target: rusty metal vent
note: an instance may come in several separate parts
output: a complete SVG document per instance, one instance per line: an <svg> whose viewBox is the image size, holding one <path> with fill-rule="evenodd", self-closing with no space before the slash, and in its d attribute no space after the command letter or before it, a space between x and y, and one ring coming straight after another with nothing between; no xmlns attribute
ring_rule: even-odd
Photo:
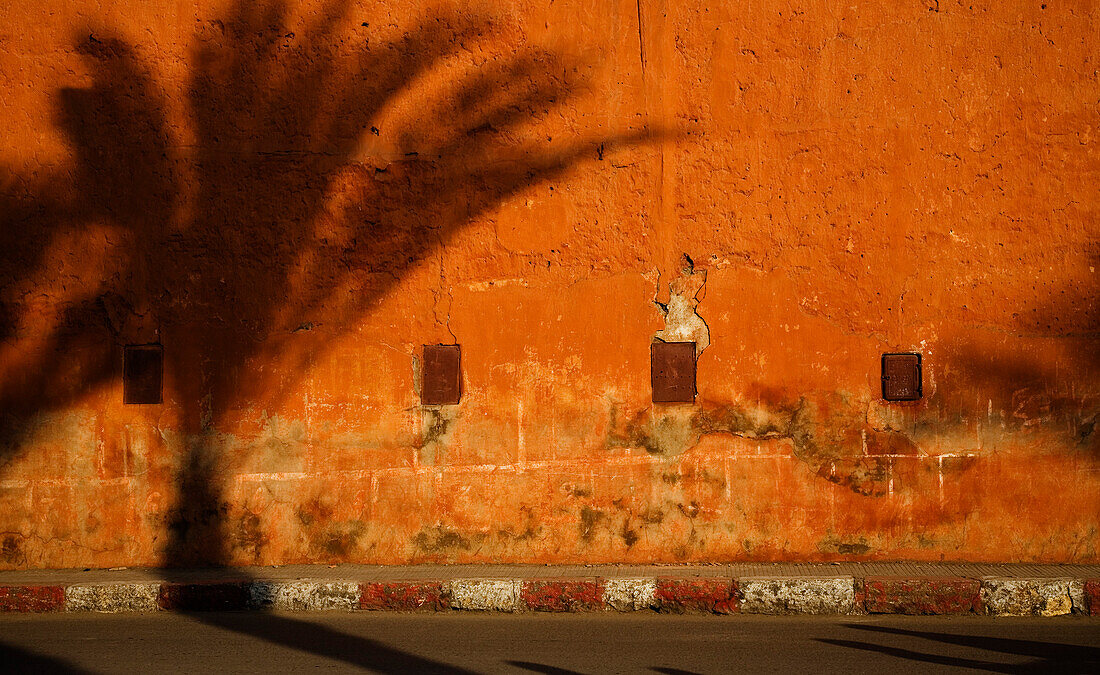
<svg viewBox="0 0 1100 675"><path fill-rule="evenodd" d="M423 405L449 405L458 404L461 396L461 356L460 345L423 345L423 361L421 399Z"/></svg>
<svg viewBox="0 0 1100 675"><path fill-rule="evenodd" d="M696 390L696 346L694 342L652 342L651 347L651 374L652 400L657 403L674 402L694 402Z"/></svg>
<svg viewBox="0 0 1100 675"><path fill-rule="evenodd" d="M163 358L163 348L160 344L126 346L124 350L123 369L123 394L124 404L160 404L162 400Z"/></svg>
<svg viewBox="0 0 1100 675"><path fill-rule="evenodd" d="M922 380L921 357L920 353L888 353L882 355L881 362L882 398L888 401L912 401L919 400L922 396Z"/></svg>

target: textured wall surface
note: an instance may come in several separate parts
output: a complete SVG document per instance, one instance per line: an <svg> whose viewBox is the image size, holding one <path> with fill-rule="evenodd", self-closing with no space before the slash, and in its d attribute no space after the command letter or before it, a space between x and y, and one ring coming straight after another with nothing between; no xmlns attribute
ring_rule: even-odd
<svg viewBox="0 0 1100 675"><path fill-rule="evenodd" d="M1100 561L1100 104L1100 10L1094 2L751 2L525 0L433 5L404 2L192 0L38 1L0 5L0 461L0 568L327 562L562 562L874 559ZM698 342L698 398L694 404L651 404L648 353L653 339ZM419 405L421 344L461 343L464 398L458 406ZM122 347L149 342L164 345L164 403L122 405ZM924 354L924 399L913 404L880 401L879 356L897 350Z"/></svg>

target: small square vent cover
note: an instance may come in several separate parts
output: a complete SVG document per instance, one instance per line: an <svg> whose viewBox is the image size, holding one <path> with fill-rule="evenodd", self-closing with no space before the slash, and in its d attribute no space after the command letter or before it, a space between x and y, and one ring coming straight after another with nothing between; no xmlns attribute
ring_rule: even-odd
<svg viewBox="0 0 1100 675"><path fill-rule="evenodd" d="M692 342L652 342L651 347L651 373L652 401L657 402L694 402L696 390L696 344Z"/></svg>
<svg viewBox="0 0 1100 675"><path fill-rule="evenodd" d="M917 353L889 353L882 355L881 366L882 392L882 399L889 401L912 401L919 400L922 396L922 378L921 355Z"/></svg>
<svg viewBox="0 0 1100 675"><path fill-rule="evenodd" d="M461 350L459 345L423 345L423 359L421 399L423 405L451 405L458 404L461 396Z"/></svg>
<svg viewBox="0 0 1100 675"><path fill-rule="evenodd" d="M157 345L137 345L125 347L123 362L123 394L124 404L160 404L162 400L163 358L163 346Z"/></svg>

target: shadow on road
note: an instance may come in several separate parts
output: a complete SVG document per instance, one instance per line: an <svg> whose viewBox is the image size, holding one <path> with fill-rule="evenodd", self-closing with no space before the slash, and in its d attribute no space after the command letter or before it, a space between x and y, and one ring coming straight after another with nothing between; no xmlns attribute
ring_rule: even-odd
<svg viewBox="0 0 1100 675"><path fill-rule="evenodd" d="M818 642L848 648L874 652L918 662L1002 673L1060 672L1067 673L1091 673L1100 672L1100 648L1049 642L1003 638L979 635L965 635L856 624L844 624L848 628L897 636L916 637L944 644L963 646L1015 656L1029 657L1035 659L1025 664L1009 664L930 652L924 652L898 647L851 640L817 638Z"/></svg>
<svg viewBox="0 0 1100 675"><path fill-rule="evenodd" d="M506 663L517 668L545 675L583 675L577 671L570 670L553 666L526 661L512 660L508 660Z"/></svg>
<svg viewBox="0 0 1100 675"><path fill-rule="evenodd" d="M371 639L349 634L307 621L270 613L197 613L189 615L204 624L237 633L308 654L339 661L374 672L392 674L415 673L438 673L444 675L473 675L473 671L404 652Z"/></svg>
<svg viewBox="0 0 1100 675"><path fill-rule="evenodd" d="M62 659L40 655L33 652L9 645L0 643L0 668L6 672L21 673L35 673L80 674L92 672L80 668Z"/></svg>

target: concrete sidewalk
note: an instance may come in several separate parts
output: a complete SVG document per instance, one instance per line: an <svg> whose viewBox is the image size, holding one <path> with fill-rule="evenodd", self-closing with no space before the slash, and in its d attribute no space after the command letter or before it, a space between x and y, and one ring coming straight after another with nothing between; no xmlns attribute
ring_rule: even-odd
<svg viewBox="0 0 1100 675"><path fill-rule="evenodd" d="M913 563L784 563L768 564L535 566L531 565L297 566L195 569L37 570L0 572L0 612L84 611L125 612L229 610L355 610L434 611L468 610L510 612L639 611L778 614L862 614L867 613L1025 615L1051 616L1078 614L1100 617L1100 565Z"/></svg>

